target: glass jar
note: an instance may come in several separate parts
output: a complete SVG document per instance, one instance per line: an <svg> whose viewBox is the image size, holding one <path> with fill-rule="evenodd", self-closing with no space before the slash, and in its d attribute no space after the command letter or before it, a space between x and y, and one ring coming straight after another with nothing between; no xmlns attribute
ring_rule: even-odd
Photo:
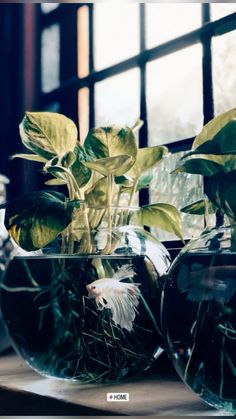
<svg viewBox="0 0 236 419"><path fill-rule="evenodd" d="M12 246L9 240L8 234L4 225L4 214L5 210L0 208L0 281L5 267L6 262L12 250ZM10 340L3 323L1 311L0 312L0 353L6 350L10 345ZM6 185L10 182L6 176L0 174L0 205L6 201Z"/></svg>
<svg viewBox="0 0 236 419"><path fill-rule="evenodd" d="M18 353L37 371L46 376L85 381L103 381L116 380L139 373L149 367L162 351L162 344L159 321L160 297L159 280L166 272L170 264L169 255L164 246L149 233L138 225L138 209L112 207L107 215L107 208L85 208L79 212L72 226L63 233L61 241L58 240L36 255L14 257L10 262L5 272L1 300L2 312L14 345Z"/></svg>
<svg viewBox="0 0 236 419"><path fill-rule="evenodd" d="M223 409L232 414L236 412L236 276L236 244L235 237L236 225L214 228L206 231L197 239L193 240L186 245L176 258L171 267L164 286L161 320L164 339L166 348L175 367L180 376L189 387L207 402L216 408Z"/></svg>

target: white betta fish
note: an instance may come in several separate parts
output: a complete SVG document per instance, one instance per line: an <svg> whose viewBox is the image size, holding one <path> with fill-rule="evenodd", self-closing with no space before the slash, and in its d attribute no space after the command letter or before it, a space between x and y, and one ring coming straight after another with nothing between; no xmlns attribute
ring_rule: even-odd
<svg viewBox="0 0 236 419"><path fill-rule="evenodd" d="M131 265L124 265L114 274L112 278L103 278L95 281L88 285L87 284L88 297L95 300L98 310L109 309L111 310L112 319L115 324L130 331L132 330L134 321L137 311L137 307L139 303L140 291L138 287L139 284L133 283L129 283L119 282L127 278L132 277L136 274Z"/></svg>

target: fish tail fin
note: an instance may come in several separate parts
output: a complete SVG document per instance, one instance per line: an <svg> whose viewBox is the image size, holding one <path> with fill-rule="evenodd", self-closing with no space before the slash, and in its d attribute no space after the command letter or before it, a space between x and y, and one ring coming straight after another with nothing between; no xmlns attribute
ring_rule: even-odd
<svg viewBox="0 0 236 419"><path fill-rule="evenodd" d="M132 276L137 275L133 268L134 267L130 264L125 264L127 265L123 265L117 272L116 271L112 279L114 279L120 281L124 279L130 277L134 277Z"/></svg>
<svg viewBox="0 0 236 419"><path fill-rule="evenodd" d="M109 302L109 307L112 313L112 318L113 322L123 328L127 329L128 331L132 331L133 327L133 323L135 319L136 313L138 312L137 308L139 304L139 300L141 292L140 293L139 287L135 284L122 283L123 287L122 288L122 293L115 293L110 297Z"/></svg>

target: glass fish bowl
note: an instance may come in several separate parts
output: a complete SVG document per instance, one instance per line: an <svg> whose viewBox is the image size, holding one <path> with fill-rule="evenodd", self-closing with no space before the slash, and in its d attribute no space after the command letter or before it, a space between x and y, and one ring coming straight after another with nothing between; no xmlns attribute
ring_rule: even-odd
<svg viewBox="0 0 236 419"><path fill-rule="evenodd" d="M159 286L160 279L167 271L170 265L169 254L163 245L151 235L133 221L127 224L128 216L132 209L125 209L125 222L119 223L110 230L105 223L92 231L88 237L88 230L79 228L75 232L74 253L57 253L58 242L52 244L50 248L32 255L14 257L9 263L3 278L1 297L1 304L3 316L15 349L33 369L45 376L87 382L98 382L115 381L136 375L151 366L154 361L162 351L162 341L159 319L161 290Z"/></svg>
<svg viewBox="0 0 236 419"><path fill-rule="evenodd" d="M236 255L235 226L222 226L203 233L199 238L188 243L173 262L166 280L163 292L161 320L164 339L168 353L179 375L189 387L209 404L230 414L236 414Z"/></svg>

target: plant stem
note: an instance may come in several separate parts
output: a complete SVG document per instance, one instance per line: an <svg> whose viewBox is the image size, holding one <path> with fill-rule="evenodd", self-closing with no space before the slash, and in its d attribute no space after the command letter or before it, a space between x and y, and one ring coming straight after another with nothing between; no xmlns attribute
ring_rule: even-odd
<svg viewBox="0 0 236 419"><path fill-rule="evenodd" d="M112 210L111 212L112 206L112 189L113 175L110 173L107 178L107 188L108 186L107 195L107 206L108 224L108 235L107 244L104 250L105 252L109 254L111 251L112 232Z"/></svg>
<svg viewBox="0 0 236 419"><path fill-rule="evenodd" d="M89 253L93 252L92 251L91 234L90 226L89 222L88 213L88 209L86 205L85 205L83 209L82 208L83 213L85 226L86 238L87 243L86 246L87 246L85 250L84 248L84 252ZM79 250L81 250L80 248Z"/></svg>
<svg viewBox="0 0 236 419"><path fill-rule="evenodd" d="M136 191L139 179L140 178L136 178L136 179L132 188L128 204L128 206L132 206L133 204L133 202Z"/></svg>

